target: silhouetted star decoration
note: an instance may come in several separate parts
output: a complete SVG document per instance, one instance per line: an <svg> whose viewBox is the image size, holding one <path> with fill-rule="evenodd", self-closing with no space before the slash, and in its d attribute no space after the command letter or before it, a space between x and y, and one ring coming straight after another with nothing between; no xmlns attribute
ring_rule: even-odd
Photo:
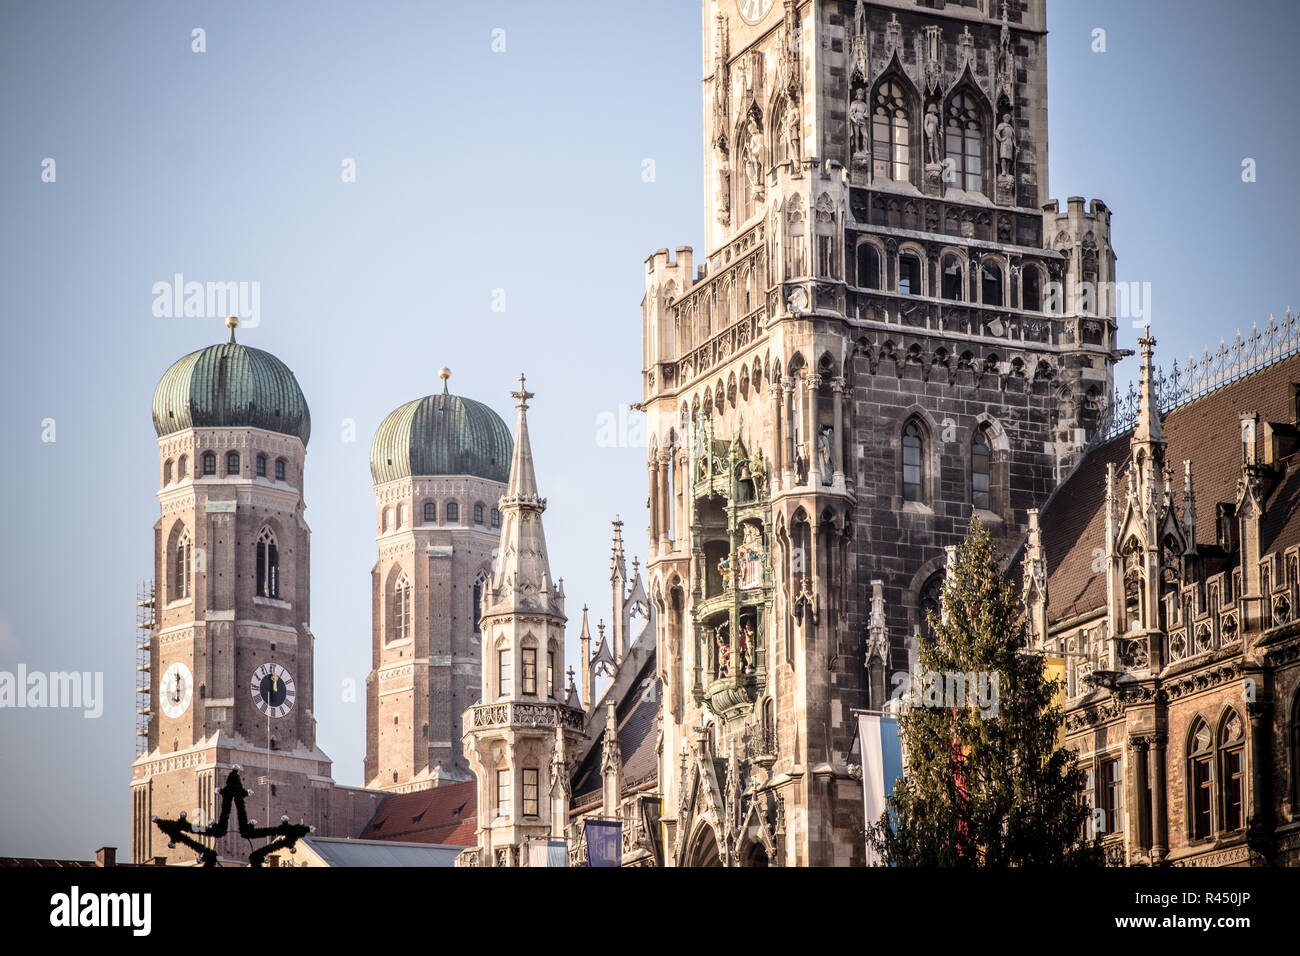
<svg viewBox="0 0 1300 956"><path fill-rule="evenodd" d="M169 839L169 847L179 842L193 849L198 853L203 866L216 866L218 861L217 851L198 842L194 837L219 839L227 834L232 802L236 810L239 835L248 840L269 837L275 837L249 854L249 866L263 866L266 857L277 850L288 848L292 851L297 841L313 831L315 827L305 824L290 824L286 815L276 827L259 827L249 820L245 806L245 799L250 793L243 787L238 767L234 767L230 772L220 792L221 806L219 818L211 825L196 828L189 822L183 810L178 819L168 820L154 817L153 821Z"/></svg>

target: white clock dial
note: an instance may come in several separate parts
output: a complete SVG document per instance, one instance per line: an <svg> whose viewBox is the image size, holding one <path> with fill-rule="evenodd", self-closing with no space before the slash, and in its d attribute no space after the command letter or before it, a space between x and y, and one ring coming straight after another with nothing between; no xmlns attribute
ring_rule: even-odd
<svg viewBox="0 0 1300 956"><path fill-rule="evenodd" d="M176 662L171 665L163 675L160 691L161 708L168 718L177 718L183 715L188 709L193 694L193 681L191 671L184 663Z"/></svg>
<svg viewBox="0 0 1300 956"><path fill-rule="evenodd" d="M286 668L274 662L261 664L253 673L250 682L250 693L255 704L262 713L270 717L277 718L284 716L291 711L296 700L296 686L293 678Z"/></svg>
<svg viewBox="0 0 1300 956"><path fill-rule="evenodd" d="M759 21L770 10L773 0L737 0L738 9L743 19L751 23Z"/></svg>

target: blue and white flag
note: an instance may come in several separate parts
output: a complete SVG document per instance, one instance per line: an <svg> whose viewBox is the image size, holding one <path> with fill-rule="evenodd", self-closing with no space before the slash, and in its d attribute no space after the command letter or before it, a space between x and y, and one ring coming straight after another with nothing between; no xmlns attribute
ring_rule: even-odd
<svg viewBox="0 0 1300 956"><path fill-rule="evenodd" d="M567 844L564 840L537 840L530 843L529 848L529 867L567 867L568 863Z"/></svg>
<svg viewBox="0 0 1300 956"><path fill-rule="evenodd" d="M622 825L620 821L614 821L589 819L584 822L589 867L621 867L622 848L621 831Z"/></svg>
<svg viewBox="0 0 1300 956"><path fill-rule="evenodd" d="M876 823L885 811L888 799L891 795L896 781L903 777L902 749L896 719L873 714L859 714L859 732L862 760L862 774L865 808L865 822L868 827ZM867 864L871 865L878 861L869 845L867 851Z"/></svg>

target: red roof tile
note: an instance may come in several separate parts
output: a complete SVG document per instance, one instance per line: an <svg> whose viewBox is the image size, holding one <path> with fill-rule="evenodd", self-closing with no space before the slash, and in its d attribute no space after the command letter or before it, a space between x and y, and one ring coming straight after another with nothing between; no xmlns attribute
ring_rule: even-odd
<svg viewBox="0 0 1300 956"><path fill-rule="evenodd" d="M362 839L386 840L471 847L476 845L477 809L477 783L472 780L387 797L361 835Z"/></svg>

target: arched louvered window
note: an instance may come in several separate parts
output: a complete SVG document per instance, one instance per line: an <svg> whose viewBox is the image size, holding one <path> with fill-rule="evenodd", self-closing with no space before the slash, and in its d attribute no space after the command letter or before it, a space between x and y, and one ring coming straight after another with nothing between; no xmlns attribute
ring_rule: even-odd
<svg viewBox="0 0 1300 956"><path fill-rule="evenodd" d="M459 522L459 507L457 502L447 502L445 509L446 522L451 525Z"/></svg>
<svg viewBox="0 0 1300 956"><path fill-rule="evenodd" d="M423 506L423 520L427 523L435 523L437 519L437 506L435 502L431 501L426 501Z"/></svg>
<svg viewBox="0 0 1300 956"><path fill-rule="evenodd" d="M267 477L267 458L263 455L258 455L256 458L256 477Z"/></svg>
<svg viewBox="0 0 1300 956"><path fill-rule="evenodd" d="M226 458L226 476L237 476L240 471L240 457L238 453L234 452L228 452Z"/></svg>
<svg viewBox="0 0 1300 956"><path fill-rule="evenodd" d="M202 454L202 474L206 476L216 474L216 457L215 453L209 451Z"/></svg>
<svg viewBox="0 0 1300 956"><path fill-rule="evenodd" d="M193 563L192 542L188 530L182 529L175 542L172 553L171 593L167 596L169 601L184 600L192 595L192 577Z"/></svg>
<svg viewBox="0 0 1300 956"><path fill-rule="evenodd" d="M256 548L256 595L262 597L279 598L278 555L278 548L275 537L269 528L264 528L257 539Z"/></svg>
<svg viewBox="0 0 1300 956"><path fill-rule="evenodd" d="M394 584L390 598L390 618L389 641L403 640L411 637L411 585L404 570L398 577Z"/></svg>

